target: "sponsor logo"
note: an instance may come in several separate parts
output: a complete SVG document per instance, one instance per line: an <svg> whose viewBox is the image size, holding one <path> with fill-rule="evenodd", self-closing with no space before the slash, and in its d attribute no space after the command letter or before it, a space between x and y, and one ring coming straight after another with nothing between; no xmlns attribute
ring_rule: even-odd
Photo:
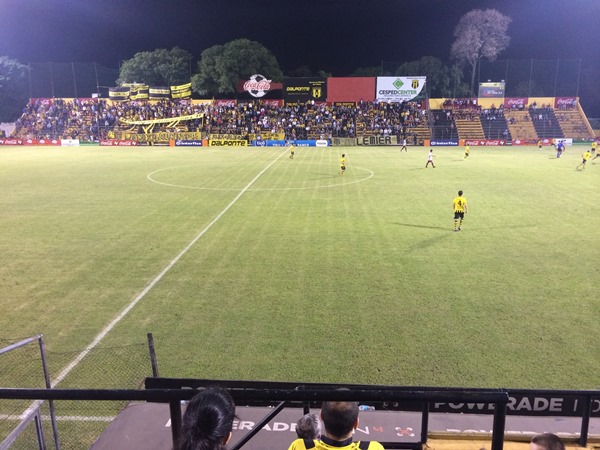
<svg viewBox="0 0 600 450"><path fill-rule="evenodd" d="M310 87L308 86L289 86L291 87L286 87L286 91L289 92L308 92L310 91Z"/></svg>
<svg viewBox="0 0 600 450"><path fill-rule="evenodd" d="M322 95L322 91L321 87L313 87L311 93L313 98L317 99L321 97Z"/></svg>
<svg viewBox="0 0 600 450"><path fill-rule="evenodd" d="M329 146L329 141L327 140L317 140L316 142L316 146L319 147L325 147Z"/></svg>
<svg viewBox="0 0 600 450"><path fill-rule="evenodd" d="M507 99L506 100L506 106L523 106L527 103L527 99L525 98L509 98Z"/></svg>
<svg viewBox="0 0 600 450"><path fill-rule="evenodd" d="M283 102L282 100L262 100L262 104L266 106L277 107L278 107L282 106Z"/></svg>
<svg viewBox="0 0 600 450"><path fill-rule="evenodd" d="M250 79L243 84L243 89L249 93L254 97L258 98L262 97L270 90L271 86L271 81L262 75L258 74L255 74L250 77Z"/></svg>
<svg viewBox="0 0 600 450"><path fill-rule="evenodd" d="M232 108L236 106L236 100L215 100L214 102L214 106L232 107Z"/></svg>
<svg viewBox="0 0 600 450"><path fill-rule="evenodd" d="M417 90L380 90L377 92L381 95L387 96L394 95L410 95L415 96L419 93L418 92Z"/></svg>
<svg viewBox="0 0 600 450"><path fill-rule="evenodd" d="M101 140L100 142L100 146L136 146L138 145L138 141L126 140Z"/></svg>
<svg viewBox="0 0 600 450"><path fill-rule="evenodd" d="M506 141L502 140L465 140L465 145L474 146L502 146L506 145Z"/></svg>
<svg viewBox="0 0 600 450"><path fill-rule="evenodd" d="M458 142L457 141L445 140L432 140L430 143L431 146L458 146Z"/></svg>
<svg viewBox="0 0 600 450"><path fill-rule="evenodd" d="M242 146L246 146L248 145L248 141L244 140L231 140L219 139L209 140L209 145L212 146L231 146L235 147Z"/></svg>
<svg viewBox="0 0 600 450"><path fill-rule="evenodd" d="M266 141L264 140L256 140L254 143L255 146L264 147L267 145Z"/></svg>
<svg viewBox="0 0 600 450"><path fill-rule="evenodd" d="M175 142L175 146L182 146L186 147L201 146L203 145L202 140L176 140Z"/></svg>
<svg viewBox="0 0 600 450"><path fill-rule="evenodd" d="M23 143L23 141L19 139L14 139L10 138L12 139L0 139L0 145L22 145Z"/></svg>
<svg viewBox="0 0 600 450"><path fill-rule="evenodd" d="M368 137L361 137L357 138L357 145L372 146L393 145L397 145L397 140L394 136L393 140L391 136L370 136Z"/></svg>

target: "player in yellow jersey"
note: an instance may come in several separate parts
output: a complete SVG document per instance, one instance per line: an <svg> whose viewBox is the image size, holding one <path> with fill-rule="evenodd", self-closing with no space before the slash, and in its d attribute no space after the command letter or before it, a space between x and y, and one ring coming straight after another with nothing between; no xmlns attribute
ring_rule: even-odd
<svg viewBox="0 0 600 450"><path fill-rule="evenodd" d="M470 148L468 145L466 146L465 147L465 153L464 157L465 159L469 156Z"/></svg>
<svg viewBox="0 0 600 450"><path fill-rule="evenodd" d="M600 157L600 153L597 152L598 141L594 140L591 145L591 152L592 154L596 153L593 159L595 160L596 159L599 157Z"/></svg>
<svg viewBox="0 0 600 450"><path fill-rule="evenodd" d="M579 170L585 169L586 163L589 159L591 156L591 152L588 150L582 154L582 162L578 165L576 169Z"/></svg>
<svg viewBox="0 0 600 450"><path fill-rule="evenodd" d="M454 212L454 232L461 230L462 223L464 219L464 215L468 212L467 207L467 201L465 197L463 197L463 191L459 189L458 195L453 201L453 205L452 205Z"/></svg>
<svg viewBox="0 0 600 450"><path fill-rule="evenodd" d="M541 150L543 145L543 141L542 140L538 140L538 143L537 144L539 149Z"/></svg>
<svg viewBox="0 0 600 450"><path fill-rule="evenodd" d="M339 175L342 176L344 175L346 168L346 158L345 154L342 154L340 161L340 170Z"/></svg>
<svg viewBox="0 0 600 450"><path fill-rule="evenodd" d="M290 149L290 153L289 157L290 159L294 159L295 149L295 145L292 143L287 143L291 146Z"/></svg>

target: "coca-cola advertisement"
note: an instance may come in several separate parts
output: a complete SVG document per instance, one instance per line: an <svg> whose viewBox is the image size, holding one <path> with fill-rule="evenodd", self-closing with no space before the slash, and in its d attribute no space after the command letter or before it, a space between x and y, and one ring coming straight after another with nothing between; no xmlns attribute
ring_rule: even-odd
<svg viewBox="0 0 600 450"><path fill-rule="evenodd" d="M106 139L108 140L100 140L99 145L102 146L136 146L138 145L138 141L128 140Z"/></svg>
<svg viewBox="0 0 600 450"><path fill-rule="evenodd" d="M577 102L577 98L575 97L556 97L555 100L555 109L563 110L576 108Z"/></svg>
<svg viewBox="0 0 600 450"><path fill-rule="evenodd" d="M261 74L253 74L248 79L239 81L236 88L237 92L237 98L243 100L252 99L252 100L269 98L267 99L281 99L282 97L283 84L279 83L273 82L272 78Z"/></svg>
<svg viewBox="0 0 600 450"><path fill-rule="evenodd" d="M235 108L237 104L237 100L233 99L222 99L218 100L214 100L213 105L213 106L218 107L231 108Z"/></svg>
<svg viewBox="0 0 600 450"><path fill-rule="evenodd" d="M21 139L9 138L0 138L0 145L23 145L23 141Z"/></svg>
<svg viewBox="0 0 600 450"><path fill-rule="evenodd" d="M279 99L269 99L267 100L261 100L261 105L263 105L269 107L276 107L274 108L282 107L283 105L283 100Z"/></svg>
<svg viewBox="0 0 600 450"><path fill-rule="evenodd" d="M519 98L514 97L510 98L505 98L504 101L504 105L505 109L525 109L527 106L528 102L528 98L526 97L521 97Z"/></svg>

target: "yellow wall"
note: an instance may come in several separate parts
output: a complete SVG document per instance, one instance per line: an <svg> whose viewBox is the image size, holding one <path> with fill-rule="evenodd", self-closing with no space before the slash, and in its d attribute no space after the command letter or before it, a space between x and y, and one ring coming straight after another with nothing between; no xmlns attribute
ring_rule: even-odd
<svg viewBox="0 0 600 450"><path fill-rule="evenodd" d="M484 109L488 109L492 107L492 106L499 107L504 104L504 98L478 98L477 100L479 105ZM555 97L528 97L528 107L535 101L539 109L543 105L549 105L554 109L554 105ZM428 100L430 109L443 109L443 104L448 98L432 98Z"/></svg>

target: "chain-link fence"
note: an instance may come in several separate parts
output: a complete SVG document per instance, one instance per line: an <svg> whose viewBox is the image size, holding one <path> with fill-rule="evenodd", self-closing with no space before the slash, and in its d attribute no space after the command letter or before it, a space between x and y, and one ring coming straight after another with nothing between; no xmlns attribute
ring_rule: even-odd
<svg viewBox="0 0 600 450"><path fill-rule="evenodd" d="M135 389L141 387L145 377L152 375L151 362L147 342L137 344L112 347L98 347L89 351L55 387L63 388L116 389ZM54 401L54 409L61 448L65 450L88 449L95 440L127 403L122 401ZM36 341L0 355L0 386L15 388L46 388L40 347ZM27 400L0 400L0 443L4 440L27 415L35 407L35 403ZM57 374L80 356L82 351L57 352L46 349L46 358L52 374ZM10 447L16 450L28 450L38 448L35 423L31 422ZM50 449L56 449L50 417L50 402L44 402L41 406L41 414L46 446ZM16 343L19 339L0 338L0 349Z"/></svg>
<svg viewBox="0 0 600 450"><path fill-rule="evenodd" d="M108 88L116 85L116 81L119 76L119 70L114 68L108 68L95 63L61 63L50 62L46 63L28 63L29 71L28 76L29 80L29 98L90 98L95 92L102 97L108 98Z"/></svg>

